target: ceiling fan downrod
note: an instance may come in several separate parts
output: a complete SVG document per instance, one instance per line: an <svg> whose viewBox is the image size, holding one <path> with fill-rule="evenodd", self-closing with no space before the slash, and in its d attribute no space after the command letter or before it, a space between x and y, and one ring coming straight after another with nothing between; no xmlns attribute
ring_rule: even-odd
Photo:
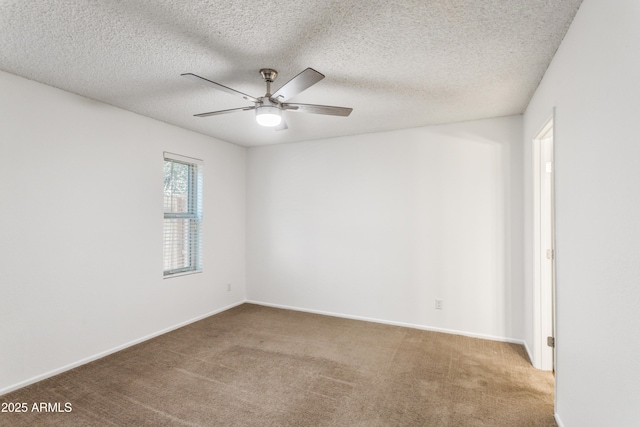
<svg viewBox="0 0 640 427"><path fill-rule="evenodd" d="M267 86L267 92L266 97L270 97L271 95L270 85L272 84L277 77L278 74L276 70L268 68L264 68L260 70L260 73L262 77L266 82Z"/></svg>

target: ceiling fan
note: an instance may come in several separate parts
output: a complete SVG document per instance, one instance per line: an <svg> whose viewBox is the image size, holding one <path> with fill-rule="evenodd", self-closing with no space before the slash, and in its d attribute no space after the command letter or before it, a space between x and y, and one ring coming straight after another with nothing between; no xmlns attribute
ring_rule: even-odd
<svg viewBox="0 0 640 427"><path fill-rule="evenodd" d="M339 116L349 116L353 108L308 104L290 103L286 101L322 80L325 76L312 68L308 68L301 72L286 83L279 89L271 95L271 86L278 74L276 70L268 68L260 69L260 74L266 83L267 89L265 96L256 98L223 85L191 73L185 73L180 75L195 81L233 95L239 96L246 100L254 103L254 105L245 107L195 114L194 117L204 117L241 111L255 110L257 124L279 130L284 130L288 128L281 111L295 111L309 113Z"/></svg>

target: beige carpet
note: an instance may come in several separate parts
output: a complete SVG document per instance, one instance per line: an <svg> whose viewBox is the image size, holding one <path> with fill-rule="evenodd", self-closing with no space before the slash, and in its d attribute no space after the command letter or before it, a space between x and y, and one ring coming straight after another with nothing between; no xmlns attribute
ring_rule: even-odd
<svg viewBox="0 0 640 427"><path fill-rule="evenodd" d="M30 407L27 413L14 414L0 413L0 426L412 426L556 426L553 416L553 375L532 368L522 346L459 336L244 304L240 306L49 379L0 397L0 402L25 402ZM33 402L58 403L63 411L65 402L71 403L71 413L31 412Z"/></svg>

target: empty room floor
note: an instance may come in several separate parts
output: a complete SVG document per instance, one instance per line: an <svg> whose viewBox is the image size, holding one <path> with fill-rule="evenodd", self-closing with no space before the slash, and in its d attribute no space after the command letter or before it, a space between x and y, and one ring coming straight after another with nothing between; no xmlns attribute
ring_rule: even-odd
<svg viewBox="0 0 640 427"><path fill-rule="evenodd" d="M29 410L23 413L0 413L0 426L232 426L556 426L553 414L553 375L532 368L523 346L461 336L266 307L252 304L244 304L1 397L0 403L26 403ZM48 403L50 411L32 410L42 402Z"/></svg>

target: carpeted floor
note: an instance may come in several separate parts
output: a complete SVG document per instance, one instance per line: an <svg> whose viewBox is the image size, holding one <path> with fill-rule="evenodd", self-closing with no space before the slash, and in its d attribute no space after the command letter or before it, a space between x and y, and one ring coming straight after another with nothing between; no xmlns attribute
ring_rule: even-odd
<svg viewBox="0 0 640 427"><path fill-rule="evenodd" d="M553 415L553 375L533 369L522 346L459 336L245 304L30 386L0 397L2 403L28 403L27 413L0 413L0 426L410 426L556 426ZM41 402L50 403L49 409L72 412L40 412L31 410Z"/></svg>

